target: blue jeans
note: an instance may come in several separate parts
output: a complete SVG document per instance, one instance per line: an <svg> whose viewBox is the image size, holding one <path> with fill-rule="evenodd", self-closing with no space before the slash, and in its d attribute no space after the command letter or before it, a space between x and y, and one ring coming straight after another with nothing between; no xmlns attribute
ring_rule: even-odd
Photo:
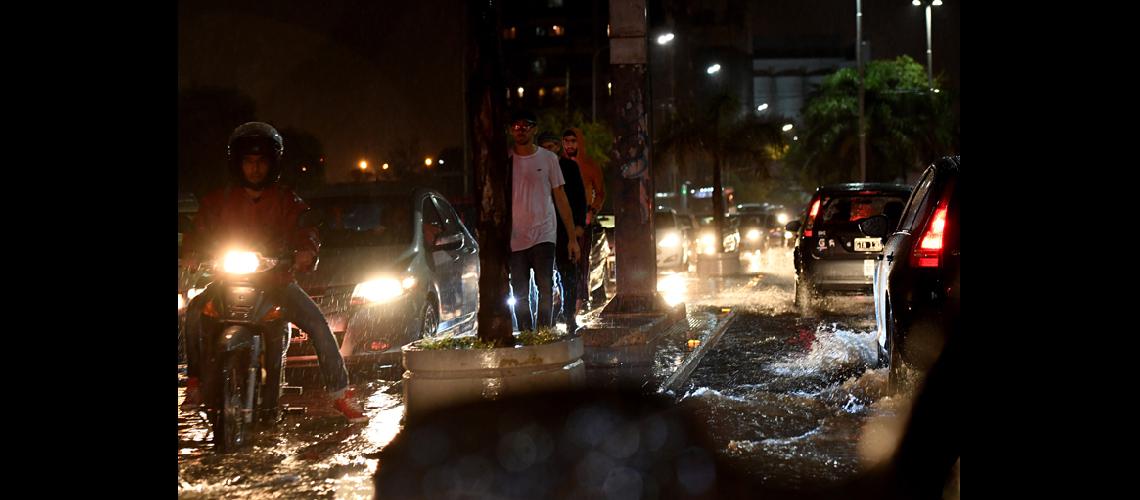
<svg viewBox="0 0 1140 500"><path fill-rule="evenodd" d="M520 331L553 326L553 307L552 300L555 244L547 242L538 244L523 251L512 252L509 259L510 277L512 293L516 301L514 312L517 324ZM531 309L530 290L530 278L532 268L534 273L534 281L538 292L537 315L537 327L534 314Z"/></svg>
<svg viewBox="0 0 1140 500"><path fill-rule="evenodd" d="M348 387L348 373L336 341L323 314L306 292L294 282L281 289L281 295L284 317L307 333L314 346L318 358L318 362L326 390L331 393L338 393ZM211 286L204 292L194 298L187 306L185 332L188 376L199 377L199 367L201 328L201 312L208 298L213 295L210 291Z"/></svg>
<svg viewBox="0 0 1140 500"><path fill-rule="evenodd" d="M577 311L577 299L579 295L579 275L578 266L571 261L564 253L565 249L558 249L559 253L556 259L562 303L560 305L560 309L565 319L568 333L573 333L577 327L576 319Z"/></svg>

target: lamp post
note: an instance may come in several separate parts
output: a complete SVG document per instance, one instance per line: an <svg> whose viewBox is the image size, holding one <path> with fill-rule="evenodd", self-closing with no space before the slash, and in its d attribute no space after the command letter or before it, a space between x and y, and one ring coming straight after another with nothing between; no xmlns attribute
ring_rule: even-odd
<svg viewBox="0 0 1140 500"><path fill-rule="evenodd" d="M926 47L928 75L928 81L930 88L934 88L933 81L932 36L932 7L942 5L942 0L935 0L930 4L926 5L925 10L926 42ZM921 6L922 2L919 0L913 0L911 5Z"/></svg>
<svg viewBox="0 0 1140 500"><path fill-rule="evenodd" d="M862 52L862 21L861 0L856 0L857 40L857 46L856 44L859 87L858 92L859 120L858 126L859 130L860 172L860 182L866 182L866 154L865 99L864 70Z"/></svg>

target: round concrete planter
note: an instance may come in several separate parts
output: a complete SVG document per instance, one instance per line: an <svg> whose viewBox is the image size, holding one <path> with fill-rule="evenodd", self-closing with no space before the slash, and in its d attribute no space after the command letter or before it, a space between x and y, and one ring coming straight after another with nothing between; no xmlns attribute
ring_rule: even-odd
<svg viewBox="0 0 1140 500"><path fill-rule="evenodd" d="M584 351L582 338L577 336L566 340L543 345L486 349L453 349L427 350L419 348L420 340L402 347L405 371L403 377L405 412L409 419L433 410L484 399L492 400L518 394L581 387L585 382L585 367L581 359Z"/></svg>

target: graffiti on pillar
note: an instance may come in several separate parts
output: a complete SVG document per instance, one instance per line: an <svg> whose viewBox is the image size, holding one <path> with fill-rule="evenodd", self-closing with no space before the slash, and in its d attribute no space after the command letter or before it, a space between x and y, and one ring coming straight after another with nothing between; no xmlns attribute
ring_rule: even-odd
<svg viewBox="0 0 1140 500"><path fill-rule="evenodd" d="M648 151L649 142L646 110L644 105L642 89L636 87L629 95L629 99L621 106L619 119L617 120L615 133L617 152L621 163L619 169L622 178L637 181L639 186L638 192L641 222L647 223L652 212L653 191L650 185Z"/></svg>

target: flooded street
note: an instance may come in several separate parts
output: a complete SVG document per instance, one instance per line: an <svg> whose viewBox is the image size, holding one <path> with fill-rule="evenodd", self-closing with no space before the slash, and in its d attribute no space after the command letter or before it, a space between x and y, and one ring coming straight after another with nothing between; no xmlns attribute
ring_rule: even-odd
<svg viewBox="0 0 1140 500"><path fill-rule="evenodd" d="M665 392L685 410L697 416L721 457L749 479L779 490L810 490L850 479L890 453L904 402L885 397L886 369L875 370L876 354L871 298L859 296L829 298L819 309L802 314L792 305L793 279L790 249L777 250L752 264L749 274L728 278L697 277L695 272L660 275L659 285L672 301L685 301L691 318L707 316L712 324L733 314L719 338L706 333L697 341L710 343L688 378L679 380ZM376 380L355 386L371 420L364 425L349 425L331 406L320 385L307 384L303 395L284 395L285 406L308 408L304 414L288 414L278 428L260 432L251 448L228 456L215 453L208 424L197 413L179 411L179 497L189 498L372 498L378 453L400 433L404 408L399 380ZM178 388L178 401L182 401L184 389Z"/></svg>
<svg viewBox="0 0 1140 500"><path fill-rule="evenodd" d="M399 432L403 411L398 382L378 381L356 386L370 420L367 424L350 425L331 406L321 387L307 387L301 396L286 395L282 397L283 404L308 408L304 415L289 415L274 429L260 431L252 447L238 453L223 455L215 453L208 424L203 417L194 412L179 411L179 498L326 498L373 499L372 477L379 461L373 456ZM184 388L178 388L179 403L184 398Z"/></svg>
<svg viewBox="0 0 1140 500"><path fill-rule="evenodd" d="M802 314L793 304L794 277L790 251L773 252L751 269L755 274L704 287L704 293L689 302L694 305L713 304L732 309L739 315L675 396L680 404L697 414L706 427L720 453L739 471L758 483L777 489L811 490L846 481L887 457L901 417L899 409L908 407L898 398L885 397L887 369L874 369L877 359L872 301L868 296L829 297L817 309Z"/></svg>

